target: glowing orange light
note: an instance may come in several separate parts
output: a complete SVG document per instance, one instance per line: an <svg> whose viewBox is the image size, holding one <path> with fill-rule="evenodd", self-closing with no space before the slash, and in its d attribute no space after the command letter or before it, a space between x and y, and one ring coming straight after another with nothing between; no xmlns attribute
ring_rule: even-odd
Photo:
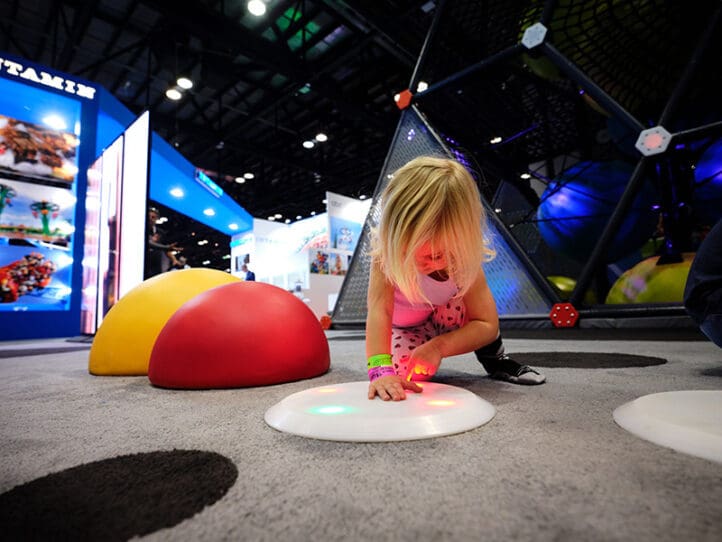
<svg viewBox="0 0 722 542"><path fill-rule="evenodd" d="M648 149L654 149L660 147L663 142L663 136L657 133L653 133L646 136L644 143Z"/></svg>
<svg viewBox="0 0 722 542"><path fill-rule="evenodd" d="M456 402L452 400L431 400L426 403L431 406L453 406Z"/></svg>
<svg viewBox="0 0 722 542"><path fill-rule="evenodd" d="M320 393L334 393L338 391L336 388L321 388L317 390L319 394Z"/></svg>

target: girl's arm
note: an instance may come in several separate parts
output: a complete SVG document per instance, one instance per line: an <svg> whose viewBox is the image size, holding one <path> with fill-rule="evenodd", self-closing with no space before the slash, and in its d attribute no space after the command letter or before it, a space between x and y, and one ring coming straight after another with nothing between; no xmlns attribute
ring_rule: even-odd
<svg viewBox="0 0 722 542"><path fill-rule="evenodd" d="M497 311L495 303L487 283L482 268L474 282L463 299L466 312L466 323L459 329L439 335L414 349L408 366L410 372L431 375L435 374L443 358L455 355L471 352L495 340L499 332Z"/></svg>
<svg viewBox="0 0 722 542"><path fill-rule="evenodd" d="M367 357L379 354L390 354L391 328L394 303L394 286L388 282L378 262L373 260L370 270L369 285L367 301L366 342L366 353Z"/></svg>
<svg viewBox="0 0 722 542"><path fill-rule="evenodd" d="M375 259L371 264L369 283L366 328L366 358L380 354L390 354L393 308L394 310L394 287L386 278L378 263ZM378 377L368 385L368 398L372 399L377 395L384 401L392 400L396 401L405 399L405 388L420 393L421 387L412 382L407 381L396 375Z"/></svg>
<svg viewBox="0 0 722 542"><path fill-rule="evenodd" d="M495 302L485 277L484 271L481 267L478 274L472 286L465 295L463 299L466 312L466 324L459 329L436 337L429 342L436 342L442 358L471 352L495 340L499 333L499 326L498 315Z"/></svg>

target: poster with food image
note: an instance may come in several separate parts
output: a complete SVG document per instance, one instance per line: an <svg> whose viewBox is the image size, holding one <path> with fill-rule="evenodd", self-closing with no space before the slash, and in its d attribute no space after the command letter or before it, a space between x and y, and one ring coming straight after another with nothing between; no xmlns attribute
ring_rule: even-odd
<svg viewBox="0 0 722 542"><path fill-rule="evenodd" d="M3 115L0 115L0 174L8 178L44 182L60 186L72 185L77 173L77 149L80 141L73 133L56 129Z"/></svg>

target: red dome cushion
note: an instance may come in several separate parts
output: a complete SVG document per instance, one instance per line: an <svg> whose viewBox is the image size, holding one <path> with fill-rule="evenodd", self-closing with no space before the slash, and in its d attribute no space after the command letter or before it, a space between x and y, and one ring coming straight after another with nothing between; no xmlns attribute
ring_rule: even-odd
<svg viewBox="0 0 722 542"><path fill-rule="evenodd" d="M172 388L225 388L269 385L309 378L324 374L330 367L330 357L327 339L318 320L307 305L288 291L266 283L248 281L228 284L205 291L182 305L168 321L159 334L151 354L148 373L151 383L157 386Z"/></svg>

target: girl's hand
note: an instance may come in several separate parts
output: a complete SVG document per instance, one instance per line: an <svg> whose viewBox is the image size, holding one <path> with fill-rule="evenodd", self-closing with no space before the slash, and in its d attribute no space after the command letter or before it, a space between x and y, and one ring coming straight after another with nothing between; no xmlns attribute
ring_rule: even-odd
<svg viewBox="0 0 722 542"><path fill-rule="evenodd" d="M418 393L422 392L422 388L416 383L407 381L399 376L395 375L391 376L383 376L369 383L368 399L373 399L377 395L384 401L400 401L406 398L405 390L407 389Z"/></svg>
<svg viewBox="0 0 722 542"><path fill-rule="evenodd" d="M422 375L428 377L433 376L437 371L440 365L442 358L441 353L433 341L433 340L419 346L412 351L411 356L408 360L406 380L411 380L414 375Z"/></svg>

